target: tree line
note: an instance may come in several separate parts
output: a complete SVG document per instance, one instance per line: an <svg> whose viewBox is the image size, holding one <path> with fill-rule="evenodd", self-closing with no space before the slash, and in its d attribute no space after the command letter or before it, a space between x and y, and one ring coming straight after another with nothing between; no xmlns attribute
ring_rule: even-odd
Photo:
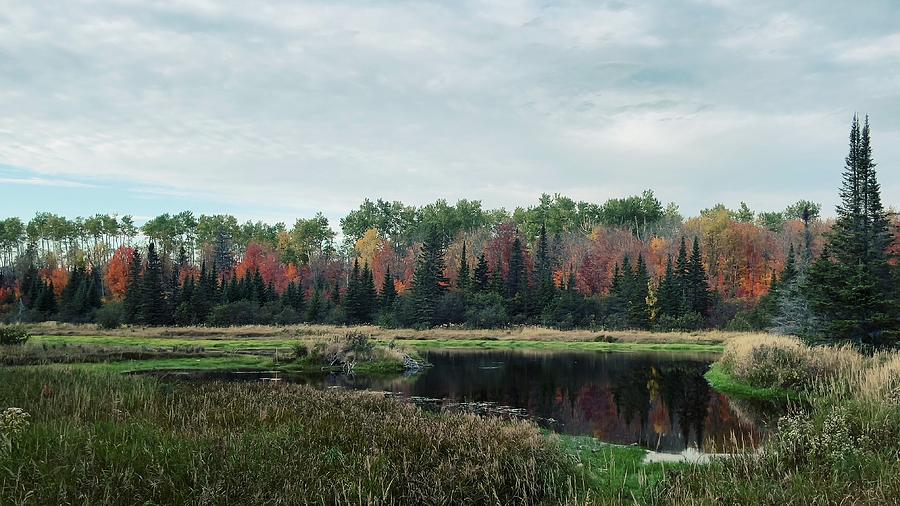
<svg viewBox="0 0 900 506"><path fill-rule="evenodd" d="M7 319L54 319L159 325L325 322L417 326L464 324L474 327L531 324L572 327L691 329L707 327L778 330L819 339L838 338L875 346L896 340L897 314L896 219L882 204L873 161L869 125L854 118L836 221L821 220L819 204L802 200L779 212L754 213L745 203L733 210L719 204L685 220L674 205L664 206L650 192L597 205L544 194L537 205L509 212L483 210L479 201L439 202L418 208L397 202L367 201L340 221L344 239L340 245L323 215L297 221L290 230L282 224L244 223L225 215L193 217L191 213L158 216L138 228L126 219L74 220L83 226L72 238L56 229L66 229L53 215L40 214L25 227L13 219L3 221L1 246L6 252L6 267L0 270L0 307ZM136 244L139 229L146 246ZM86 254L92 247L104 255Z"/></svg>

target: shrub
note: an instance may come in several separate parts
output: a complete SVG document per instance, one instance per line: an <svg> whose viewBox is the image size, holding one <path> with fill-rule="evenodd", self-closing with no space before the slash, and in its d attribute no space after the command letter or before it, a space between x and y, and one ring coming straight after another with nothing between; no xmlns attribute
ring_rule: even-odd
<svg viewBox="0 0 900 506"><path fill-rule="evenodd" d="M259 311L259 305L251 301L243 300L213 307L209 317L209 324L216 326L228 326L247 325L256 323L256 317Z"/></svg>
<svg viewBox="0 0 900 506"><path fill-rule="evenodd" d="M498 294L492 292L475 295L466 312L466 325L473 328L497 328L505 325L508 321L508 317L504 298Z"/></svg>
<svg viewBox="0 0 900 506"><path fill-rule="evenodd" d="M26 343L30 338L30 334L25 327L17 325L13 325L9 326L0 326L0 345L14 345Z"/></svg>
<svg viewBox="0 0 900 506"><path fill-rule="evenodd" d="M302 319L298 313L294 309L290 307L285 307L284 309L273 317L273 323L277 325L290 325L302 322Z"/></svg>
<svg viewBox="0 0 900 506"><path fill-rule="evenodd" d="M673 317L668 315L664 315L658 318L655 323L655 329L663 332L680 331L692 331L702 329L704 322L702 316L694 312L690 312L678 317Z"/></svg>
<svg viewBox="0 0 900 506"><path fill-rule="evenodd" d="M103 329L114 329L120 327L124 319L124 305L120 302L110 302L100 307L96 312L95 318L98 326Z"/></svg>
<svg viewBox="0 0 900 506"><path fill-rule="evenodd" d="M459 292L448 292L442 296L435 309L433 316L433 322L437 325L460 323L465 321L467 302L465 296Z"/></svg>
<svg viewBox="0 0 900 506"><path fill-rule="evenodd" d="M304 342L299 342L299 341L292 344L291 348L293 356L295 361L303 359L309 355L309 350Z"/></svg>
<svg viewBox="0 0 900 506"><path fill-rule="evenodd" d="M359 332L349 332L344 336L343 343L343 350L345 354L351 354L359 360L370 360L374 349L374 344L369 335Z"/></svg>

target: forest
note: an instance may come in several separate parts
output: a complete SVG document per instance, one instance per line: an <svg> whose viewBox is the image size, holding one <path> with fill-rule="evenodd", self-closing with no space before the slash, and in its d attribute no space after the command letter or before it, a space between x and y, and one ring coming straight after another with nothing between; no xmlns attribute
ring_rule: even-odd
<svg viewBox="0 0 900 506"><path fill-rule="evenodd" d="M714 328L733 330L772 330L817 339L852 339L863 345L879 346L896 342L898 323L898 216L882 205L867 121L853 120L836 218L823 218L820 204L802 199L782 210L756 212L743 202L731 207L718 203L689 218L681 215L676 204L663 205L652 192L595 203L574 200L562 195L542 195L537 204L513 209L484 209L478 200L439 201L419 207L396 201L367 200L340 220L340 236L321 213L291 225L239 221L231 215L162 214L138 226L131 216L103 215L71 218L41 212L26 222L14 216L0 222L0 319L9 323L46 321L93 322L110 329L122 325L217 325L320 323L345 324L372 323L388 327L430 327L450 324L486 329L511 325L540 325L561 328L651 329L660 331Z"/></svg>

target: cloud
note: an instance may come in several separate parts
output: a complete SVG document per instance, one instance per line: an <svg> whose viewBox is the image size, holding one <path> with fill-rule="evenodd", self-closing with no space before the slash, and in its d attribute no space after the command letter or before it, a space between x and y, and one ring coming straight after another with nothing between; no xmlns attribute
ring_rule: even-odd
<svg viewBox="0 0 900 506"><path fill-rule="evenodd" d="M94 185L78 182L65 180L34 177L26 178L12 178L0 177L0 184L39 186L46 186L68 188L94 188Z"/></svg>
<svg viewBox="0 0 900 506"><path fill-rule="evenodd" d="M201 201L219 210L271 216L307 215L317 209L338 217L368 196L422 203L436 199L480 198L487 207L510 207L536 200L540 192L567 192L592 201L652 187L662 199L677 200L690 213L745 191L742 200L783 208L784 200L815 194L834 195L850 116L855 110L872 112L876 139L893 139L900 130L900 70L887 66L877 74L859 71L881 58L888 62L900 14L889 5L878 12L880 23L869 23L844 2L809 3L667 0L633 3L614 1L469 0L460 2L390 2L261 0L250 5L236 0L163 2L69 0L15 3L0 14L0 162L31 169L22 179L117 182L129 195L165 210ZM875 144L880 167L892 167L900 160L900 145ZM0 214L31 214L42 201L39 197L5 207L0 197ZM900 174L883 169L885 201L896 202ZM91 214L97 200L80 198L72 186L71 213Z"/></svg>
<svg viewBox="0 0 900 506"><path fill-rule="evenodd" d="M845 44L838 56L840 60L855 62L880 62L884 60L896 60L900 59L900 32L877 38L877 39Z"/></svg>

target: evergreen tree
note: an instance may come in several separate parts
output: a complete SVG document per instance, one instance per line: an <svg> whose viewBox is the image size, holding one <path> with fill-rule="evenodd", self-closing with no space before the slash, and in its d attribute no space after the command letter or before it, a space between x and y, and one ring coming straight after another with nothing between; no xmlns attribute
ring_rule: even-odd
<svg viewBox="0 0 900 506"><path fill-rule="evenodd" d="M468 262L466 241L463 242L458 272L457 287L460 291L466 291L469 289L470 281L470 272Z"/></svg>
<svg viewBox="0 0 900 506"><path fill-rule="evenodd" d="M147 257L147 265L141 281L141 300L139 312L141 322L148 325L163 325L168 323L168 316L169 312L162 285L162 268L161 261L156 252L155 244L151 242L148 248Z"/></svg>
<svg viewBox="0 0 900 506"><path fill-rule="evenodd" d="M630 327L644 329L649 327L650 319L650 308L648 303L649 291L649 275L642 255L639 254L635 270L630 281L631 286L629 296L627 317Z"/></svg>
<svg viewBox="0 0 900 506"><path fill-rule="evenodd" d="M490 290L497 294L502 296L505 295L505 288L506 288L503 277L501 260L498 257L495 267L491 272L490 285Z"/></svg>
<svg viewBox="0 0 900 506"><path fill-rule="evenodd" d="M657 291L656 306L656 316L657 320L664 318L674 319L679 317L681 306L679 288L674 269L671 255L667 255L667 260L665 273L659 284Z"/></svg>
<svg viewBox="0 0 900 506"><path fill-rule="evenodd" d="M57 312L58 307L54 284L52 280L48 283L40 282L40 287L37 291L37 295L35 305L35 309L46 319Z"/></svg>
<svg viewBox="0 0 900 506"><path fill-rule="evenodd" d="M447 280L444 276L444 262L442 241L437 234L430 234L423 243L418 257L413 279L412 292L416 324L422 326L432 326L434 312L446 289Z"/></svg>
<svg viewBox="0 0 900 506"><path fill-rule="evenodd" d="M506 282L506 292L508 299L508 315L517 323L523 323L533 312L533 310L527 276L527 272L521 242L517 235L512 246L510 257Z"/></svg>
<svg viewBox="0 0 900 506"><path fill-rule="evenodd" d="M676 291L678 295L680 307L678 314L679 317L686 311L690 311L690 306L688 305L689 291L689 263L685 239L682 235L675 267L674 276Z"/></svg>
<svg viewBox="0 0 900 506"><path fill-rule="evenodd" d="M391 274L390 267L388 267L385 272L382 282L379 303L383 311L391 311L397 296L397 293L393 278Z"/></svg>
<svg viewBox="0 0 900 506"><path fill-rule="evenodd" d="M130 265L130 270L126 286L126 291L123 303L124 317L125 322L131 324L140 323L141 289L142 284L141 280L142 276L142 260L139 252L135 249Z"/></svg>
<svg viewBox="0 0 900 506"><path fill-rule="evenodd" d="M687 275L684 283L686 286L686 307L691 311L701 316L707 315L712 301L707 274L703 265L701 252L698 238L694 237L692 252L688 264Z"/></svg>
<svg viewBox="0 0 900 506"><path fill-rule="evenodd" d="M341 306L342 298L341 290L340 288L339 281L335 280L334 286L331 292L331 300L332 304L336 307Z"/></svg>
<svg viewBox="0 0 900 506"><path fill-rule="evenodd" d="M375 286L373 272L365 262L361 276L359 292L360 296L361 321L368 323L372 322L377 304L378 296Z"/></svg>
<svg viewBox="0 0 900 506"><path fill-rule="evenodd" d="M475 292L480 293L487 291L490 287L490 278L489 267L483 252L478 256L478 261L475 268L473 282L473 287Z"/></svg>
<svg viewBox="0 0 900 506"><path fill-rule="evenodd" d="M887 213L882 206L872 153L868 117L861 129L858 116L854 116L850 131L849 153L846 158L836 222L828 236L828 243L822 255L810 268L805 289L814 312L823 322L828 336L837 339L849 339L864 345L881 346L896 340L898 334L897 293L889 261L889 250L893 242Z"/></svg>
<svg viewBox="0 0 900 506"><path fill-rule="evenodd" d="M552 302L555 295L556 287L553 281L553 267L546 234L546 227L542 224L538 241L536 264L536 282L537 292L535 304L541 308L549 306Z"/></svg>
<svg viewBox="0 0 900 506"><path fill-rule="evenodd" d="M319 322L322 315L322 304L321 293L318 287L316 287L310 300L307 309L304 320L313 323Z"/></svg>

